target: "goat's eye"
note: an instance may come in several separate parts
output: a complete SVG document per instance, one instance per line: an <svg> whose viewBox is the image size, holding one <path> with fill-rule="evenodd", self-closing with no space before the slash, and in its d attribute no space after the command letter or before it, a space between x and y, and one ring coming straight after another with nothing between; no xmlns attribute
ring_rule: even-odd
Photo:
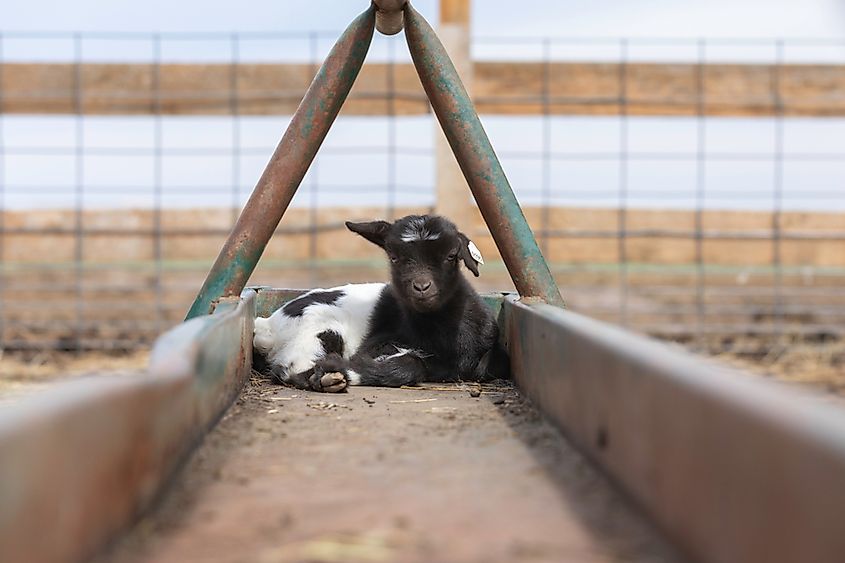
<svg viewBox="0 0 845 563"><path fill-rule="evenodd" d="M456 252L452 252L454 253L449 254L447 258L448 261L455 261L457 257L457 253Z"/></svg>
<svg viewBox="0 0 845 563"><path fill-rule="evenodd" d="M391 255L393 254L389 255L389 258L392 263L395 263L399 261L399 258L395 255Z"/></svg>

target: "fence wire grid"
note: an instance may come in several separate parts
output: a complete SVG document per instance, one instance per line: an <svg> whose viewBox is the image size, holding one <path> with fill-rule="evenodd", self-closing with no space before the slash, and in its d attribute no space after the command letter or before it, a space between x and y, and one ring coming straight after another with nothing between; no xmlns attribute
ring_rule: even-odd
<svg viewBox="0 0 845 563"><path fill-rule="evenodd" d="M835 339L845 330L845 165L843 96L815 100L812 116L789 112L783 79L794 67L842 69L845 41L775 40L504 38L477 37L472 42L473 60L535 66L538 91L530 95L504 90L478 92L475 98L493 143L569 305L575 310L664 338L690 342L741 337ZM269 99L296 105L303 91L300 82L245 92L244 77L250 65L287 64L310 80L337 34L314 32L298 34L225 34L3 33L0 41L0 348L8 350L129 349L148 345L163 330L181 320L286 125L290 114L254 109ZM280 287L306 287L385 278L384 260L344 231L343 219L385 217L437 210L435 122L428 111L409 111L408 103L427 105L423 96L406 88L407 49L394 38L376 37L367 65L383 67L383 84L371 92L359 83L349 100L377 107L341 113L265 255L252 282ZM713 66L761 65L770 70L742 88L765 91L772 108L723 117L709 110L706 72ZM694 112L677 114L665 99L660 109L631 106L632 75L651 65L686 65L694 75L691 91L676 93L681 105L693 103ZM121 84L120 69L127 64L149 68L152 83L141 87L129 75L120 90L129 111L91 110L89 65L98 65L106 84ZM601 95L560 94L559 64L588 64L616 75ZM196 72L199 85L214 71L214 90L176 91L164 83L179 64ZM69 70L67 85L35 91L21 89L27 72ZM479 289L511 289L504 266L492 259L478 283ZM487 253L492 245L482 223L466 226ZM73 107L55 109L66 98Z"/></svg>

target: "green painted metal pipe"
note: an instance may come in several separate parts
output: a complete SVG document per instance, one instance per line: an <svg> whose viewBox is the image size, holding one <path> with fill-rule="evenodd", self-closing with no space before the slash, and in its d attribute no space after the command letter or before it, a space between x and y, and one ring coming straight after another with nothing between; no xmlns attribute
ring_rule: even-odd
<svg viewBox="0 0 845 563"><path fill-rule="evenodd" d="M338 40L312 82L246 205L209 273L187 316L188 319L209 313L214 302L224 296L239 295L255 268L259 259L301 182L354 83L366 56L374 33L375 9L371 4L369 9L356 18Z"/></svg>
<svg viewBox="0 0 845 563"><path fill-rule="evenodd" d="M460 78L444 47L427 21L407 3L405 10L405 29L407 41L415 67L432 106L517 289L521 296L540 298L547 303L560 306L564 305L560 292L527 222Z"/></svg>

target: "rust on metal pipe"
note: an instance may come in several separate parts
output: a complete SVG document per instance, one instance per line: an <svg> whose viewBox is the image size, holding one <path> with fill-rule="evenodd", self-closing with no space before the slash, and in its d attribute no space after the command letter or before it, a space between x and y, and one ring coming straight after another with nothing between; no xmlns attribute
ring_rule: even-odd
<svg viewBox="0 0 845 563"><path fill-rule="evenodd" d="M371 7L356 18L337 41L306 92L289 125L209 273L187 316L191 318L209 313L213 302L223 296L238 295L244 287L343 104L358 75L367 53L374 33L375 7Z"/></svg>
<svg viewBox="0 0 845 563"><path fill-rule="evenodd" d="M479 119L472 103L445 49L428 23L411 5L405 6L405 29L407 41L415 67L431 104L516 287L521 296L540 298L550 304L563 306L563 300L530 228Z"/></svg>

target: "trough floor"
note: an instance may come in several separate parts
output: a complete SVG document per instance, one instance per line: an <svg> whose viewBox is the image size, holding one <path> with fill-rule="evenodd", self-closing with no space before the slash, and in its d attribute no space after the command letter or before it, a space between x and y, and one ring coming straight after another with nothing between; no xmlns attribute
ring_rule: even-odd
<svg viewBox="0 0 845 563"><path fill-rule="evenodd" d="M603 478L510 386L484 386L480 397L471 397L470 386L430 386L420 389L352 388L349 393L326 395L283 388L255 379L195 453L157 508L104 557L104 561L217 562L359 561L364 562L444 562L459 561L652 562L679 561L679 557Z"/></svg>

